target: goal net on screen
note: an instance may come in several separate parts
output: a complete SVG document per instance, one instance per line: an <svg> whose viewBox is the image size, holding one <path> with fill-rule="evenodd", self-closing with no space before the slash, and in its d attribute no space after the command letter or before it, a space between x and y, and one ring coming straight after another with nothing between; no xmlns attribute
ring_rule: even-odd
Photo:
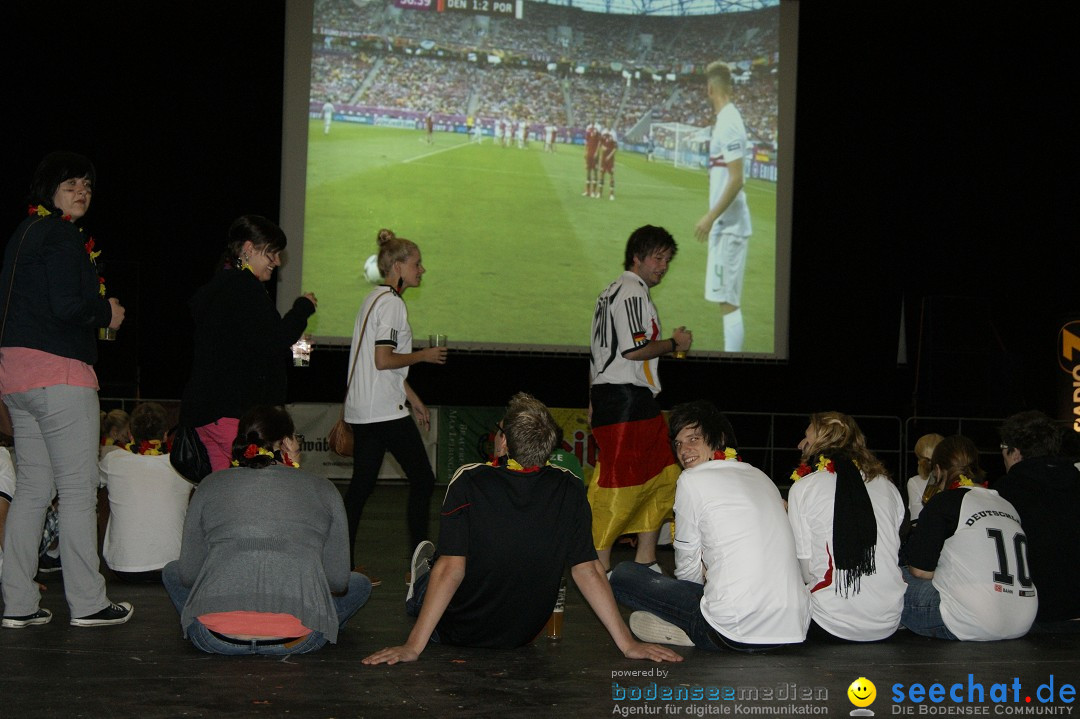
<svg viewBox="0 0 1080 719"><path fill-rule="evenodd" d="M710 127L699 127L683 123L655 123L649 128L654 144L654 154L656 158L671 162L676 168L695 169L702 169L707 167Z"/></svg>

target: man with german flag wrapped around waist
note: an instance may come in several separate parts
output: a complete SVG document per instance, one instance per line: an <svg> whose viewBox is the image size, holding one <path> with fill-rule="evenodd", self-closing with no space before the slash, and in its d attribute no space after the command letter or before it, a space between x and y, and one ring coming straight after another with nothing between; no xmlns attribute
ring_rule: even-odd
<svg viewBox="0 0 1080 719"><path fill-rule="evenodd" d="M693 334L680 325L669 338L662 338L658 314L648 291L660 283L678 249L673 236L663 228L647 224L635 230L628 239L624 259L624 273L599 295L592 324L591 343L590 423L600 454L587 490L593 517L593 539L601 564L609 570L612 545L623 534L637 534L635 561L660 571L655 555L660 525L671 516L678 470L667 436L667 428L655 396L661 391L657 370L659 356L689 350Z"/></svg>

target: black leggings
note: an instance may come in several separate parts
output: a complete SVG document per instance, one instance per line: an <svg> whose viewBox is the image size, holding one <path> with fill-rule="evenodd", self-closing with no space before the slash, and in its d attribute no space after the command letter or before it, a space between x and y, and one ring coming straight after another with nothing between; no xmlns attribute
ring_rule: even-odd
<svg viewBox="0 0 1080 719"><path fill-rule="evenodd" d="M394 420L365 424L351 424L354 436L353 477L344 498L349 532L350 560L355 566L354 549L358 527L366 502L374 489L385 454L388 450L403 469L409 483L406 517L410 539L407 555L411 555L412 549L420 542L428 539L430 508L435 479L419 432L411 415Z"/></svg>

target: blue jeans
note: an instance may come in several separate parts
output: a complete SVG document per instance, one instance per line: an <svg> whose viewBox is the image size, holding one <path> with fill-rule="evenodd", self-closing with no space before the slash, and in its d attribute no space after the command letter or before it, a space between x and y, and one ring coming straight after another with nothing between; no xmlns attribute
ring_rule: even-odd
<svg viewBox="0 0 1080 719"><path fill-rule="evenodd" d="M745 644L725 638L708 623L699 608L705 586L690 581L680 580L660 574L637 562L625 561L616 566L610 577L610 584L616 600L624 606L648 612L682 629L697 648L713 651L721 651L727 649L750 652L771 649L776 645Z"/></svg>
<svg viewBox="0 0 1080 719"><path fill-rule="evenodd" d="M407 599L405 603L406 615L412 617L418 617L423 604L431 574L430 570L414 581L412 597ZM431 636L429 640L435 643L439 643L440 641L437 629L433 629Z"/></svg>
<svg viewBox="0 0 1080 719"><path fill-rule="evenodd" d="M932 580L919 578L911 574L907 567L902 567L902 576L907 585L904 600L904 606L901 618L901 624L911 631L923 636L952 640L958 639L946 626L940 611L940 594L933 585Z"/></svg>
<svg viewBox="0 0 1080 719"><path fill-rule="evenodd" d="M285 643L267 643L256 640L226 640L211 631L196 619L184 630L187 636L197 648L209 653L229 655L283 655L308 653L318 650L328 642L322 632L314 631L302 639ZM367 601L372 589L370 581L365 575L354 572L349 575L348 590L344 596L332 596L339 623L339 631L344 628L345 624ZM181 614L190 593L190 587L183 586L179 574L179 563L175 560L165 565L162 571L162 582L177 611Z"/></svg>

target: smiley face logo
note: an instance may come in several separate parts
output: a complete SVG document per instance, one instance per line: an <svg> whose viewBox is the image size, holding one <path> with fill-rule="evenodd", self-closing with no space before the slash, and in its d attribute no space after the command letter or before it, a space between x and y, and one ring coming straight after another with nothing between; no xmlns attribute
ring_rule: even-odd
<svg viewBox="0 0 1080 719"><path fill-rule="evenodd" d="M867 707L873 703L876 698L876 687L871 681L864 677L860 677L849 686L847 693L849 699L854 706L861 708Z"/></svg>

